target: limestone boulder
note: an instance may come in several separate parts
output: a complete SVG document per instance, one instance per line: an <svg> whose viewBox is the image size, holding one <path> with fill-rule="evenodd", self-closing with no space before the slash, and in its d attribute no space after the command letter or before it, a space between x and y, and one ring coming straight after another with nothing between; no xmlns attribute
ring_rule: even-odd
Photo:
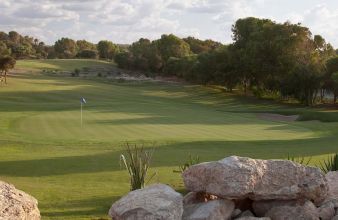
<svg viewBox="0 0 338 220"><path fill-rule="evenodd" d="M166 185L162 184L154 184L139 190L132 191L123 197L112 205L109 211L109 216L114 220L132 220L136 219L155 220L179 220L182 218L183 210L183 199L182 195L176 192L170 187Z"/></svg>
<svg viewBox="0 0 338 220"><path fill-rule="evenodd" d="M338 215L337 215L335 216L330 220L338 220Z"/></svg>
<svg viewBox="0 0 338 220"><path fill-rule="evenodd" d="M319 216L321 220L330 220L334 217L336 213L335 208L335 203L333 201L329 201L321 205L318 209Z"/></svg>
<svg viewBox="0 0 338 220"><path fill-rule="evenodd" d="M296 200L264 200L260 201L254 201L252 205L253 210L256 215L257 216L262 217L271 209L275 207L284 206L290 206L301 205L301 202Z"/></svg>
<svg viewBox="0 0 338 220"><path fill-rule="evenodd" d="M193 204L206 202L218 199L218 197L213 195L207 194L203 192L190 192L186 194L183 199L183 205Z"/></svg>
<svg viewBox="0 0 338 220"><path fill-rule="evenodd" d="M16 189L13 185L0 181L0 220L40 220L40 212L38 208L38 202L35 198L20 190Z"/></svg>
<svg viewBox="0 0 338 220"><path fill-rule="evenodd" d="M265 217L268 217L274 220L320 220L319 215L317 209L313 203L309 201L306 201L303 205L289 206L288 205L284 206L278 206L274 207L268 211L265 215Z"/></svg>
<svg viewBox="0 0 338 220"><path fill-rule="evenodd" d="M219 161L202 163L192 166L183 173L183 177L185 186L189 191L200 192L204 192L224 198L237 199L249 198L253 200L280 200L307 199L313 201L317 204L323 201L326 197L328 193L328 186L324 175L320 169L312 167L304 166L294 162L285 160L261 160L234 156L223 159Z"/></svg>
<svg viewBox="0 0 338 220"><path fill-rule="evenodd" d="M245 217L241 217L234 219L237 220L271 220L271 218L267 217L257 217L247 216L243 216Z"/></svg>
<svg viewBox="0 0 338 220"><path fill-rule="evenodd" d="M333 172L328 172L325 176L327 180L328 184L329 191L328 194L328 199L338 199L338 171L331 171Z"/></svg>
<svg viewBox="0 0 338 220"><path fill-rule="evenodd" d="M235 206L233 202L229 200L214 200L202 203L192 204L184 206L184 211L182 220L226 220L231 219L232 214Z"/></svg>

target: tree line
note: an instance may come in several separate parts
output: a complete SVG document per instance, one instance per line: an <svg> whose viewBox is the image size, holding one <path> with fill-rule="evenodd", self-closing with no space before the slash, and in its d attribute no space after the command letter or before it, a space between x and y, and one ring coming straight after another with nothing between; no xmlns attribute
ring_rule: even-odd
<svg viewBox="0 0 338 220"><path fill-rule="evenodd" d="M335 103L338 96L338 53L321 35L312 35L309 29L300 24L278 23L271 20L249 17L236 21L232 28L233 43L226 45L210 40L200 40L192 37L180 38L172 34L162 35L160 39L152 40L142 38L128 46L117 45L110 41L102 40L96 44L83 40L75 40L68 38L62 38L56 41L52 46L46 45L37 39L27 36L22 36L16 32L12 31L8 33L0 32L0 56L11 56L16 59L31 58L72 58L113 59L120 68L142 71L152 75L173 76L185 79L186 81L201 84L214 84L223 86L226 90L241 89L245 94L249 92L259 97L268 95L287 100L296 99L307 105L312 105L319 100L322 100L328 91L333 94Z"/></svg>
<svg viewBox="0 0 338 220"><path fill-rule="evenodd" d="M74 58L88 58L95 59L99 58L106 59L113 59L115 55L119 52L121 47L117 45L110 41L104 40L101 41L96 44L89 42L85 40L75 40L68 38L62 38L58 40L52 45L47 45L43 42L36 38L28 36L23 36L13 30L8 33L0 32L0 57L10 56L16 59L48 59L61 58L65 59Z"/></svg>
<svg viewBox="0 0 338 220"><path fill-rule="evenodd" d="M232 27L233 44L225 45L211 41L203 41L189 37L181 39L173 35L163 35L160 39L152 41L145 39L141 39L130 46L129 50L116 55L115 60L119 67L154 72L160 75L181 77L190 82L202 84L214 84L223 86L231 92L234 88L241 89L246 93L250 92L259 97L266 96L278 97L286 100L295 99L306 105L311 105L323 99L328 91L334 95L334 102L338 94L338 64L337 51L319 35L312 35L309 29L300 24L282 23L277 23L271 20L250 17L237 20Z"/></svg>

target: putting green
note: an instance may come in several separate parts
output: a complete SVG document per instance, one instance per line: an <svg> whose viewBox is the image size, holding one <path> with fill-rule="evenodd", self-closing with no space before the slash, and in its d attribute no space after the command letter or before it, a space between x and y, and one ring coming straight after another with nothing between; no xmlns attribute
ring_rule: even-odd
<svg viewBox="0 0 338 220"><path fill-rule="evenodd" d="M9 84L0 88L0 179L11 183L39 199L39 206L44 219L91 219L106 218L111 203L129 190L128 177L125 171L119 167L119 156L123 151L123 144L127 141L156 146L151 172L158 172L157 176L152 181L170 184L178 190L182 189L181 175L171 172L185 162L189 154L199 155L202 161L219 159L233 154L258 158L285 158L288 154L309 156L313 157L313 163L331 153L338 151L337 122L327 123L315 121L273 121L257 117L257 113L262 112L294 114L327 114L321 109L313 109L275 104L270 102L223 93L215 89L198 86L170 83L150 82L112 82L105 79L93 78L81 78L40 74L39 71L47 69L69 70L90 66L113 65L108 62L88 60L50 60L46 61L18 61L19 72L9 78ZM80 97L86 97L87 103L84 107L82 128L80 122ZM335 111L330 111L331 117L338 117Z"/></svg>

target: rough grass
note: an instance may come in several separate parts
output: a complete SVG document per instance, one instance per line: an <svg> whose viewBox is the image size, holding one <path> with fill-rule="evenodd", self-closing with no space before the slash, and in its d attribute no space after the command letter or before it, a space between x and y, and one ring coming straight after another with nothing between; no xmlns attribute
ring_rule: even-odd
<svg viewBox="0 0 338 220"><path fill-rule="evenodd" d="M112 65L104 62L77 60L50 60L46 61L18 61L18 68L27 69L27 73L10 76L8 85L0 88L0 179L12 183L36 197L39 201L39 206L44 219L91 219L106 218L111 203L130 189L127 172L119 166L119 156L123 151L122 145L126 142L143 142L156 145L151 172L157 171L158 175L152 180L170 184L178 190L183 190L181 176L173 171L187 160L189 155L199 155L201 161L216 160L231 155L249 156L256 158L286 158L288 154L292 156L312 156L312 163L316 163L327 155L338 151L338 139L337 122L327 123L316 121L279 122L259 119L257 113L262 112L305 115L310 114L316 117L330 117L332 121L337 121L338 113L334 111L327 112L323 109L312 109L295 106L279 105L269 101L260 101L255 99L229 95L210 88L177 84L128 82L120 83L108 83L101 80L51 76L40 74L31 74L38 70L49 68L68 70L89 65ZM84 106L84 127L80 127L80 97L85 97L89 103Z"/></svg>

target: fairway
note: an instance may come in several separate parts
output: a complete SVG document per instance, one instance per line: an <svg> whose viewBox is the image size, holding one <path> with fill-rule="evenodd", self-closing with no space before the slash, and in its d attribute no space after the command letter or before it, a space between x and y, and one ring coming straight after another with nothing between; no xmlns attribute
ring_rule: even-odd
<svg viewBox="0 0 338 220"><path fill-rule="evenodd" d="M119 158L125 142L142 143L155 147L151 173L157 172L156 177L151 181L169 184L178 190L182 190L182 181L180 175L172 171L185 162L190 154L199 155L202 161L215 160L232 155L249 156L255 158L286 158L288 154L296 156L313 156L312 163L327 155L338 151L338 122L302 121L274 121L257 117L262 112L290 114L329 116L336 120L338 116L336 111L327 112L323 109L313 109L296 106L277 104L273 102L228 94L214 88L177 83L155 82L119 82L96 77L86 78L43 74L41 70L73 70L77 68L114 65L103 61L81 60L51 60L47 61L18 61L16 73L9 77L9 85L0 87L0 179L11 183L37 198L43 219L92 219L107 218L107 213L111 204L129 190L128 175L119 165ZM82 128L80 122L80 97L85 97L87 101L84 107Z"/></svg>

